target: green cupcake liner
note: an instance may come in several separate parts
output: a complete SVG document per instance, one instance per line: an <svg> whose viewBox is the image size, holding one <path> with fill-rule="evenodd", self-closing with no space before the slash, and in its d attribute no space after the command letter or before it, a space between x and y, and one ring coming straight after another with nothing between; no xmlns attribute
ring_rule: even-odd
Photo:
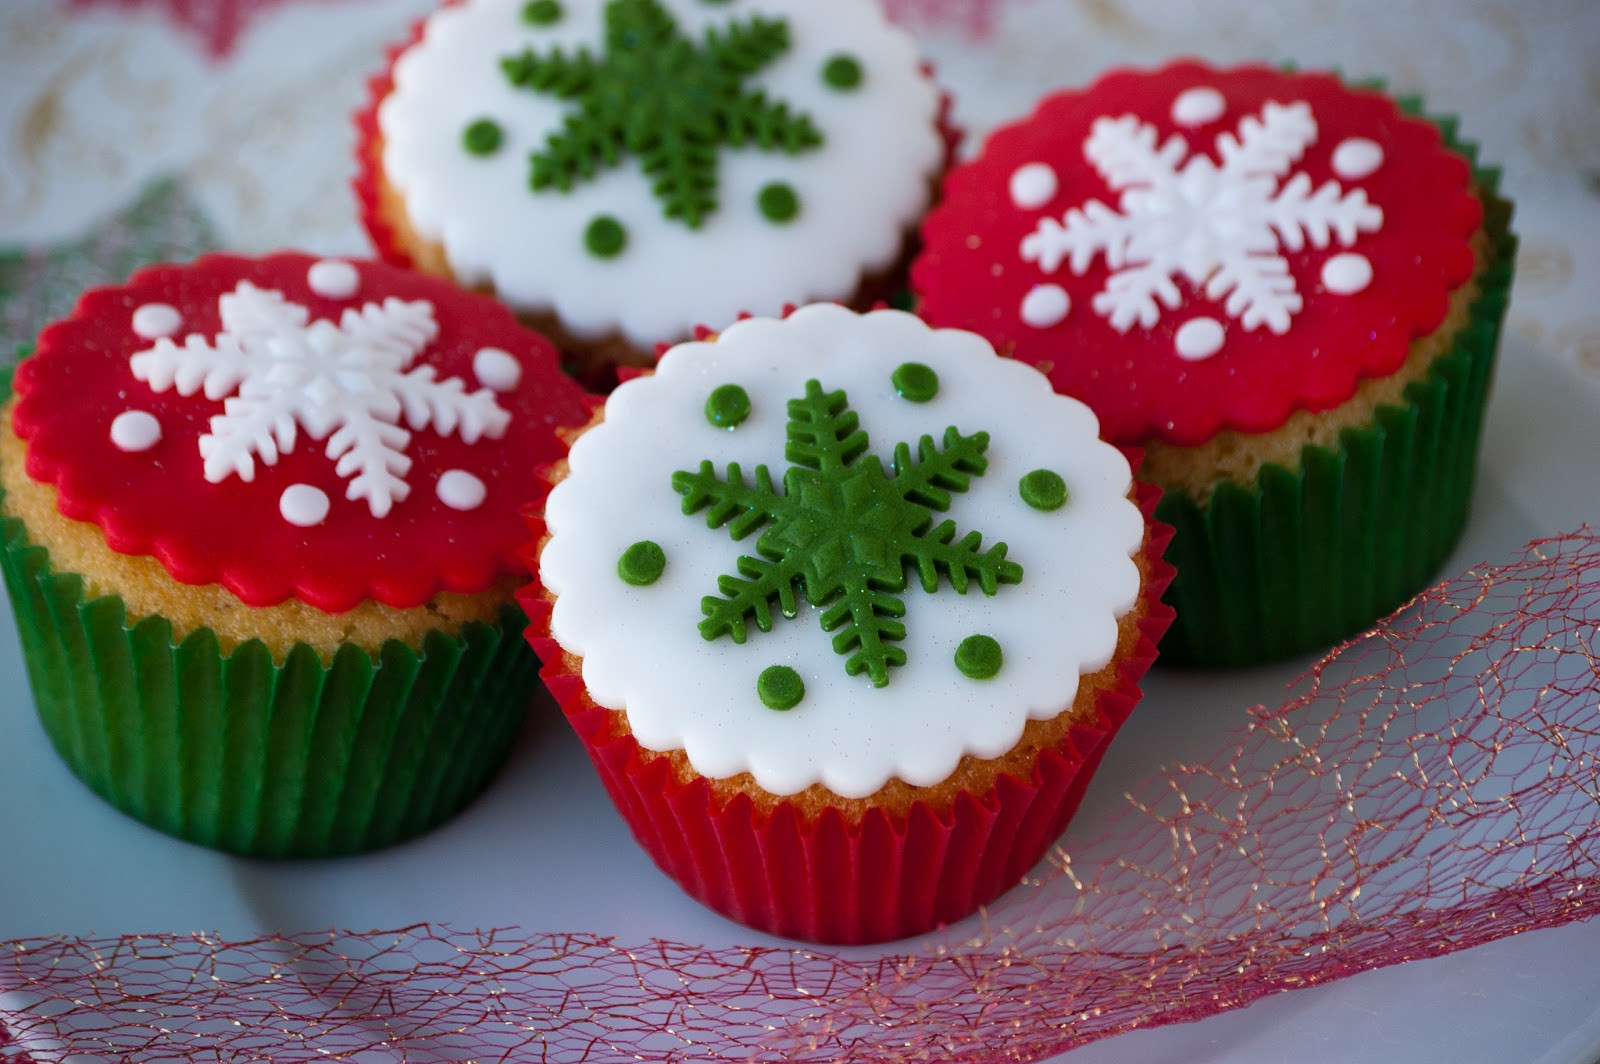
<svg viewBox="0 0 1600 1064"><path fill-rule="evenodd" d="M170 621L150 617L129 625L124 601L114 596L86 599L81 576L52 571L47 549L29 542L21 520L0 516L0 567L13 605L29 678L42 725L64 761L90 788L120 810L164 832L214 848L255 856L331 856L378 848L424 832L455 813L484 788L507 754L537 686L537 660L522 633L527 620L514 604L503 608L496 624L469 622L456 637L430 631L419 651L392 639L373 657L353 644L341 647L327 666L309 645L297 644L280 664L261 641L248 641L225 655L211 629L198 629L175 642ZM0 398L9 381L0 373Z"/></svg>
<svg viewBox="0 0 1600 1064"><path fill-rule="evenodd" d="M1406 386L1404 405L1380 406L1372 424L1342 431L1337 447L1306 446L1298 472L1276 464L1264 467L1252 487L1222 480L1203 503L1178 492L1164 494L1155 516L1177 530L1165 557L1178 570L1165 598L1178 614L1161 645L1161 662L1180 665L1235 666L1279 659L1323 648L1361 631L1424 588L1451 552L1466 520L1475 476L1482 422L1513 272L1517 240L1510 230L1512 205L1498 195L1499 170L1476 167L1477 145L1456 140L1454 119L1435 119L1449 146L1474 164L1475 185L1483 201L1493 262L1480 276L1481 291L1449 351L1437 358L1425 377ZM1402 108L1420 114L1418 100L1402 99Z"/></svg>

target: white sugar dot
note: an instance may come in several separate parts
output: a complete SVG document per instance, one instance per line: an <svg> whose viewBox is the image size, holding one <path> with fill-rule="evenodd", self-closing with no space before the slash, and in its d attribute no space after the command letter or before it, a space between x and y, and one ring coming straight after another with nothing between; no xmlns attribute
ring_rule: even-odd
<svg viewBox="0 0 1600 1064"><path fill-rule="evenodd" d="M280 513L286 521L299 527L310 527L320 524L326 517L330 508L330 502L326 493L312 485L297 483L286 488L280 497L279 505Z"/></svg>
<svg viewBox="0 0 1600 1064"><path fill-rule="evenodd" d="M477 351L473 360L473 371L479 382L484 386L498 392L507 392L517 387L521 379L522 367L516 358L504 350L492 347L484 347Z"/></svg>
<svg viewBox="0 0 1600 1064"><path fill-rule="evenodd" d="M436 493L441 502L453 509L464 511L474 509L482 504L486 496L486 486L477 476L463 470L449 470L440 476L436 486Z"/></svg>
<svg viewBox="0 0 1600 1064"><path fill-rule="evenodd" d="M1220 118L1226 110L1226 101L1222 94L1213 87L1203 86L1185 90L1174 101L1171 112L1172 120L1182 126L1200 126Z"/></svg>
<svg viewBox="0 0 1600 1064"><path fill-rule="evenodd" d="M116 447L125 452L142 452L151 448L161 439L162 433L160 422L152 415L144 411L130 410L117 415L110 425L110 439Z"/></svg>
<svg viewBox="0 0 1600 1064"><path fill-rule="evenodd" d="M1359 254L1347 253L1333 256L1324 263L1321 273L1321 280L1326 289L1334 294L1345 295L1355 294L1367 288L1372 281L1374 273L1372 265L1366 257Z"/></svg>
<svg viewBox="0 0 1600 1064"><path fill-rule="evenodd" d="M1380 167L1384 159L1383 148L1377 143L1367 138L1351 138L1341 142L1333 152L1331 164L1336 175L1347 180L1356 180L1370 175Z"/></svg>
<svg viewBox="0 0 1600 1064"><path fill-rule="evenodd" d="M1051 327L1062 321L1069 312L1071 303L1069 295L1061 286L1051 284L1033 286L1022 302L1020 313L1024 323L1035 328L1043 329Z"/></svg>
<svg viewBox="0 0 1600 1064"><path fill-rule="evenodd" d="M172 336L182 326L182 318L178 310L172 306L164 303L150 303L139 306L133 313L131 325L135 334L141 338L149 340Z"/></svg>
<svg viewBox="0 0 1600 1064"><path fill-rule="evenodd" d="M1055 196L1059 186L1056 173L1048 164L1035 162L1021 166L1010 176L1009 191L1013 204L1020 209L1035 209L1043 206Z"/></svg>
<svg viewBox="0 0 1600 1064"><path fill-rule="evenodd" d="M331 299L348 299L357 292L360 282L359 274L355 266L342 260L325 259L317 261L308 270L307 281L314 294Z"/></svg>
<svg viewBox="0 0 1600 1064"><path fill-rule="evenodd" d="M1217 320L1207 317L1200 317L1189 320L1177 330L1175 337L1175 349L1180 358L1192 361L1204 360L1217 353L1223 345L1225 338L1224 326Z"/></svg>

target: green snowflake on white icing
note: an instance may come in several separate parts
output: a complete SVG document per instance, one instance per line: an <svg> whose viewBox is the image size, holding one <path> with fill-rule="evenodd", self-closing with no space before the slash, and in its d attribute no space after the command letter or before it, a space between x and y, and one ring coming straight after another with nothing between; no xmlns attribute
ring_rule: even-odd
<svg viewBox="0 0 1600 1064"><path fill-rule="evenodd" d="M686 515L705 509L708 528L725 527L735 541L763 529L755 554L738 557L737 572L718 578L719 595L703 598L700 631L707 640L726 635L743 644L750 618L762 632L772 629L774 603L788 619L798 614L797 592L821 610L821 628L834 633L833 650L845 656L847 674L867 673L876 687L889 683L891 667L905 664L903 615L908 564L915 567L925 592L938 591L941 574L955 591L965 594L974 579L986 595L995 595L1000 584L1021 582L1023 567L1007 559L1004 542L982 551L980 532L959 537L953 520L934 524L934 512L948 510L952 492L963 492L987 468L988 433L962 434L953 426L946 429L941 444L924 434L914 453L906 442L895 446L891 473L868 450L869 441L843 391L824 392L818 380L810 380L804 397L789 401L786 456L790 462L779 493L765 464L757 466L750 484L737 463L729 463L725 479L705 460L697 472L677 471L671 479Z"/></svg>

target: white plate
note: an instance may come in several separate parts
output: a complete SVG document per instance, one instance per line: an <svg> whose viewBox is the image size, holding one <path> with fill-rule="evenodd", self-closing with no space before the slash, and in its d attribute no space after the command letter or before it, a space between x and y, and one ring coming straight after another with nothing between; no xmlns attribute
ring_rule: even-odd
<svg viewBox="0 0 1600 1064"><path fill-rule="evenodd" d="M57 759L33 716L10 613L0 620L0 885L0 939L59 933L92 936L129 932L212 930L242 940L266 931L395 928L426 920L462 928L514 926L531 931L586 931L641 943L652 937L717 946L776 942L724 921L685 897L636 847L599 786L579 745L553 710L534 715L507 767L484 797L459 818L422 839L373 855L318 862L272 862L224 856L168 838L116 813L75 780ZM1246 1062L1397 1059L1588 1064L1600 1051L1600 921L1587 921L1277 997L1206 1021L1116 1037L1071 1055L1072 1064L1174 1061ZM1600 520L1600 391L1549 357L1512 339L1505 350L1486 434L1484 465L1470 530L1450 569L1508 556L1530 538ZM1124 787L1171 759L1200 755L1218 746L1217 735L1240 726L1250 703L1275 703L1299 665L1215 674L1157 673L1145 700L1115 744L1071 832L1087 838L1116 810Z"/></svg>
<svg viewBox="0 0 1600 1064"><path fill-rule="evenodd" d="M442 830L386 852L338 861L277 863L226 857L167 838L116 813L74 779L52 752L32 713L9 610L0 615L0 938L210 930L240 940L271 931L395 928L421 922L608 933L627 943L657 937L712 946L772 943L690 902L634 845L563 722L547 712L531 720L508 766L483 798ZM962 104L961 119L979 125L1011 115L1045 86L1085 79L1102 66L1193 50L1224 57L1292 54L1307 63L1339 63L1356 73L1387 71L1402 90L1425 89L1435 106L1468 114L1467 133L1482 136L1521 182L1517 229L1578 260L1559 300L1519 292L1513 310L1542 328L1508 336L1491 406L1472 525L1447 570L1510 557L1529 539L1600 521L1600 386L1531 338L1595 316L1592 294L1600 289L1600 202L1553 169L1583 153L1585 33L1600 13L1483 2L1460 5L1459 17L1371 2L1207 5L1019 3L994 42L982 48L945 39L935 57ZM62 117L85 144L128 162L103 173L63 158L4 153L41 200L8 204L10 229L54 239L129 198L149 175L179 172L233 245L255 251L283 241L334 251L358 241L343 192L347 111L359 94L355 81L421 0L364 5L285 5L229 63L206 64L150 18L136 24L98 16L57 35L53 5L38 0L3 12L17 32L0 35L16 86L44 86L56 68L115 73L125 63L171 75L182 91L132 92L125 105L147 123L90 121L117 100L93 77ZM1600 1056L1600 921L1591 920L1273 997L1209 1020L1122 1035L1069 1054L1069 1064L1250 1064L1384 1060L1588 1064ZM1170 760L1208 753L1254 702L1277 703L1298 665L1205 676L1157 673L1145 701L1112 749L1068 838L1097 835L1125 787ZM67 50L111 49L118 62L62 62ZM182 108L210 100L202 118ZM2 112L33 99L19 91Z"/></svg>

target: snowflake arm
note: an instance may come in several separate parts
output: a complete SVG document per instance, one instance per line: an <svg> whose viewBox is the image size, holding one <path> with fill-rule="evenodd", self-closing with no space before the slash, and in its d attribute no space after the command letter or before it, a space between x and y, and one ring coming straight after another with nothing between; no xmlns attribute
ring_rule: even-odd
<svg viewBox="0 0 1600 1064"><path fill-rule="evenodd" d="M619 165L621 157L621 136L614 117L587 103L583 108L565 119L562 128L547 137L545 149L530 154L530 187L535 191L553 187L568 191L577 181L593 178L601 168Z"/></svg>
<svg viewBox="0 0 1600 1064"><path fill-rule="evenodd" d="M1256 175L1284 176L1301 157L1308 146L1316 140L1318 129L1309 104L1300 100L1287 105L1266 101L1260 119L1253 115L1246 116L1239 122L1239 136L1227 131L1220 133L1216 140L1216 150L1222 162L1221 171L1226 178L1239 179Z"/></svg>
<svg viewBox="0 0 1600 1064"><path fill-rule="evenodd" d="M705 31L703 49L723 71L742 76L754 73L787 51L790 44L787 23L780 19L771 19L755 16L750 19L732 22L719 31L715 26Z"/></svg>
<svg viewBox="0 0 1600 1064"><path fill-rule="evenodd" d="M645 173L653 179L652 190L662 204L666 217L680 219L692 229L697 229L716 206L717 172L717 157L714 149L682 128L669 124L654 132L647 143L637 149Z"/></svg>
<svg viewBox="0 0 1600 1064"><path fill-rule="evenodd" d="M687 516L708 508L706 522L708 529L726 526L732 539L740 540L779 516L797 512L797 508L784 496L776 492L768 469L764 464L756 467L753 486L746 484L739 463L728 464L726 480L718 477L711 461L703 461L697 472L678 471L674 473L671 482L674 490L683 495L682 512Z"/></svg>
<svg viewBox="0 0 1600 1064"><path fill-rule="evenodd" d="M188 336L181 347L166 338L158 339L151 348L136 353L129 359L132 373L158 393L174 386L180 395L189 396L202 389L207 399L220 400L234 392L252 373L252 359L248 344L253 337L291 335L305 328L310 314L305 307L289 303L281 293L241 281L236 290L219 297L218 307L224 330L212 345L196 333Z"/></svg>
<svg viewBox="0 0 1600 1064"><path fill-rule="evenodd" d="M380 518L386 516L394 504L408 497L411 489L403 478L413 464L403 451L411 436L404 428L375 418L362 416L349 418L329 438L325 454L336 462L336 473L342 477L351 477L345 493L348 500L365 499L373 516Z"/></svg>
<svg viewBox="0 0 1600 1064"><path fill-rule="evenodd" d="M1159 134L1155 127L1130 114L1115 118L1103 117L1095 120L1084 146L1084 155L1113 189L1166 184L1173 181L1188 152L1187 144L1181 135L1173 134L1164 142L1157 144Z"/></svg>
<svg viewBox="0 0 1600 1064"><path fill-rule="evenodd" d="M805 114L794 116L784 102L771 103L762 91L741 94L724 102L719 109L719 117L729 143L738 146L753 143L765 149L779 148L792 153L820 146L823 142L822 134Z"/></svg>
<svg viewBox="0 0 1600 1064"><path fill-rule="evenodd" d="M787 404L788 416L786 458L797 465L831 476L842 472L868 448L868 435L859 428L859 417L849 408L843 390L825 393L816 379L806 381L806 395Z"/></svg>
<svg viewBox="0 0 1600 1064"><path fill-rule="evenodd" d="M1276 335L1287 333L1292 315L1302 309L1303 304L1286 260L1276 255L1241 255L1225 259L1206 284L1205 293L1209 298L1218 299L1226 295L1225 309L1249 331L1264 324Z"/></svg>
<svg viewBox="0 0 1600 1064"><path fill-rule="evenodd" d="M510 415L497 401L492 391L482 388L468 393L461 378L453 377L440 381L433 366L420 366L404 374L394 376L386 383L400 402L407 423L414 431L429 427L439 434L447 436L457 431L464 442L471 444L485 437L497 439L503 436L510 422Z"/></svg>
<svg viewBox="0 0 1600 1064"><path fill-rule="evenodd" d="M889 668L906 664L904 648L888 644L905 639L906 628L897 618L904 616L906 606L899 598L873 589L863 582L859 587L845 592L821 617L823 630L831 632L843 627L832 639L834 652L846 654L845 673L854 676L866 671L875 687L885 687L889 680Z"/></svg>
<svg viewBox="0 0 1600 1064"><path fill-rule="evenodd" d="M783 616L792 620L798 613L795 585L803 567L794 560L741 556L737 562L737 568L744 578L724 575L717 580L722 597L705 596L700 606L705 618L697 627L707 641L726 633L737 643L742 644L747 638L746 618L752 618L760 631L770 631L773 625L772 603L775 598Z"/></svg>
<svg viewBox="0 0 1600 1064"><path fill-rule="evenodd" d="M267 391L248 380L240 394L225 401L223 414L211 417L208 432L198 439L205 478L212 483L219 483L231 474L247 482L253 481L256 455L265 466L275 465L280 455L291 452L297 439L296 402L290 393Z"/></svg>
<svg viewBox="0 0 1600 1064"><path fill-rule="evenodd" d="M1130 218L1113 210L1097 200L1091 200L1079 208L1069 209L1060 222L1048 216L1041 218L1033 232L1024 237L1020 248L1024 261L1037 261L1044 272L1054 273L1067 257L1072 273L1080 275L1088 269L1096 254L1104 254L1109 269L1119 269L1124 265L1128 246L1136 230Z"/></svg>
<svg viewBox="0 0 1600 1064"><path fill-rule="evenodd" d="M895 474L893 484L901 497L938 511L947 510L951 500L950 491L964 492L968 489L972 475L982 475L988 465L984 455L989 439L988 433L982 432L966 436L950 425L945 431L942 452L929 434L919 439L917 458L913 461L909 444L901 443L894 448L893 467Z"/></svg>
<svg viewBox="0 0 1600 1064"><path fill-rule="evenodd" d="M515 86L554 95L562 99L574 99L582 97L594 83L600 68L586 48L581 48L571 57L559 48L546 55L537 55L529 48L519 55L506 57L501 60L501 68L508 81Z"/></svg>
<svg viewBox="0 0 1600 1064"><path fill-rule="evenodd" d="M905 557L916 564L924 591L932 593L937 590L940 573L944 574L958 593L966 594L971 579L975 579L986 595L993 596L1001 583L1020 583L1023 571L1021 566L1006 559L1007 545L1003 542L994 544L988 551L981 551L981 534L974 530L955 542L956 528L954 522L946 520L930 531L917 536L905 549Z"/></svg>
<svg viewBox="0 0 1600 1064"><path fill-rule="evenodd" d="M215 345L208 344L201 336L190 334L181 347L166 338L158 339L151 348L135 353L130 360L130 368L135 378L145 382L157 393L173 388L181 395L188 396L203 388L207 399L217 400L229 395L249 375L249 358L236 338L228 335L219 336Z"/></svg>
<svg viewBox="0 0 1600 1064"><path fill-rule="evenodd" d="M1181 305L1181 294L1173 279L1171 265L1164 263L1147 263L1125 269L1109 277L1104 290L1093 297L1093 305L1096 311L1107 317L1113 328L1120 332L1126 332L1136 323L1144 328L1152 328L1159 319L1161 304L1171 309Z"/></svg>
<svg viewBox="0 0 1600 1064"><path fill-rule="evenodd" d="M1365 189L1357 188L1343 194L1338 183L1330 180L1313 192L1311 178L1302 172L1297 174L1283 186L1277 195L1263 204L1263 218L1278 235L1284 247L1291 251L1300 251L1307 239L1314 248L1325 248L1335 235L1344 246L1353 245L1359 232L1376 232L1382 227L1382 209L1368 202Z"/></svg>

